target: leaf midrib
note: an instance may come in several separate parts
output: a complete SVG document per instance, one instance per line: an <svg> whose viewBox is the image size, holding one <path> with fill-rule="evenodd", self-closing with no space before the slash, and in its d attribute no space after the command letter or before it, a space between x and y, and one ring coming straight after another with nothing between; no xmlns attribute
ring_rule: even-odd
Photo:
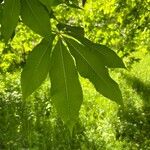
<svg viewBox="0 0 150 150"><path fill-rule="evenodd" d="M13 2L11 12L11 16L13 16L13 12L14 8L15 5L14 5L16 1L17 0L13 0Z"/></svg>
<svg viewBox="0 0 150 150"><path fill-rule="evenodd" d="M35 12L33 10L29 2L27 1L29 0L26 0L27 4L29 7L33 15L40 26L41 30L42 28L40 21L39 21L37 16Z"/></svg>
<svg viewBox="0 0 150 150"><path fill-rule="evenodd" d="M64 58L62 52L63 54L62 49L61 42L59 46L60 46L60 53L62 62L63 72L64 76L65 86L66 98L68 106L67 109L68 110L67 113L67 117L70 121L70 117L69 114L71 113L70 110L70 104L69 99L68 86L67 82L66 71L64 63Z"/></svg>
<svg viewBox="0 0 150 150"><path fill-rule="evenodd" d="M67 40L70 44L76 51L80 56L81 54L81 56L92 69L95 73L95 75L96 73L98 77L99 75L99 79L100 77L102 81L103 79L103 81L106 85L109 89L109 87L107 83L95 70L88 62L84 56L75 48L77 47L75 47ZM114 87L113 86L113 88L114 88Z"/></svg>

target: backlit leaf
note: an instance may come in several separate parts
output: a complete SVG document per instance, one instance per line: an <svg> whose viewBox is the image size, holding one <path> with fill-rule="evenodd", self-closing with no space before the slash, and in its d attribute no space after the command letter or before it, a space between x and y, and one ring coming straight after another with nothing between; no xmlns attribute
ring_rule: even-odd
<svg viewBox="0 0 150 150"><path fill-rule="evenodd" d="M52 7L50 6L54 6L58 5L64 1L62 0L38 0L48 8Z"/></svg>
<svg viewBox="0 0 150 150"><path fill-rule="evenodd" d="M73 31L71 31L71 33L67 31L68 34L72 36L83 44L84 46L89 48L90 49L92 50L90 51L95 51L95 55L97 52L97 55L99 55L101 62L106 66L110 68L125 68L125 66L121 58L112 50L107 47L107 46L96 43L94 43L86 38L77 34Z"/></svg>
<svg viewBox="0 0 150 150"><path fill-rule="evenodd" d="M94 85L97 91L101 93L104 96L110 99L119 103L120 104L122 104L122 98L120 90L117 83L111 79L108 73L108 70L101 61L99 55L96 54L94 50L92 50L89 48L78 42L73 39L67 38L65 38L65 40L68 46L70 51L75 58L78 70L81 75L82 76L89 79Z"/></svg>
<svg viewBox="0 0 150 150"><path fill-rule="evenodd" d="M1 26L2 35L5 41L7 42L11 37L14 31L18 21L20 12L20 0L5 0L4 3L3 15L2 20L2 28Z"/></svg>
<svg viewBox="0 0 150 150"><path fill-rule="evenodd" d="M21 82L23 95L24 99L26 98L36 90L42 83L45 79L49 71L50 53L51 53L53 38L52 36L49 40L50 41L43 39L40 44L35 47L31 53L28 58L27 63L23 70L21 77Z"/></svg>
<svg viewBox="0 0 150 150"><path fill-rule="evenodd" d="M68 126L70 130L71 130L78 116L80 107L82 102L82 90L80 85L76 68L72 57L66 48L63 44L61 40L59 40L56 45L53 52L51 60L50 78L51 80L51 93L52 99L55 105L59 115L60 115L63 120Z"/></svg>
<svg viewBox="0 0 150 150"><path fill-rule="evenodd" d="M58 25L57 23L57 28L62 31L66 31L65 32L70 34L73 33L75 35L80 36L84 36L84 28L83 28L79 26L73 26L65 24L59 23Z"/></svg>
<svg viewBox="0 0 150 150"><path fill-rule="evenodd" d="M50 36L51 34L51 30L49 17L49 13L47 9L37 0L21 0L21 16L23 23L24 23L32 29L32 30L41 35L44 37Z"/></svg>
<svg viewBox="0 0 150 150"><path fill-rule="evenodd" d="M2 22L2 5L0 3L0 26Z"/></svg>

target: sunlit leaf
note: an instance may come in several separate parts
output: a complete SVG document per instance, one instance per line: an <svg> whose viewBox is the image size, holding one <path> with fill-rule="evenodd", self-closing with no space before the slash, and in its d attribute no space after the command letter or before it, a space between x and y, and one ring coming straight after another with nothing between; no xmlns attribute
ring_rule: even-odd
<svg viewBox="0 0 150 150"><path fill-rule="evenodd" d="M62 0L38 0L48 8L52 7L50 6L54 6L58 5L64 1Z"/></svg>
<svg viewBox="0 0 150 150"><path fill-rule="evenodd" d="M34 31L39 34L45 37L50 36L51 34L51 30L49 17L49 13L43 5L37 0L21 0L21 16L23 23L24 23L28 26Z"/></svg>
<svg viewBox="0 0 150 150"><path fill-rule="evenodd" d="M61 40L59 40L54 48L51 60L50 78L51 80L51 93L52 99L55 105L58 112L58 113L71 130L78 116L80 107L82 102L82 90L80 85L76 68L72 57L64 45Z"/></svg>
<svg viewBox="0 0 150 150"><path fill-rule="evenodd" d="M86 38L77 34L73 32L70 35L74 37L78 40L86 47L87 47L99 55L99 56L101 60L104 64L106 66L110 68L125 68L125 66L122 60L114 51L107 47L107 46L96 43L94 43Z"/></svg>
<svg viewBox="0 0 150 150"><path fill-rule="evenodd" d="M75 58L78 70L81 75L82 76L89 79L94 85L97 91L101 93L104 96L110 99L119 103L120 104L122 104L122 98L120 90L117 83L111 79L108 73L108 71L107 69L101 61L101 57L95 53L95 50L92 50L86 46L78 42L73 39L67 38L65 38L65 40L68 46L70 51Z"/></svg>
<svg viewBox="0 0 150 150"><path fill-rule="evenodd" d="M2 22L2 5L0 3L0 25Z"/></svg>
<svg viewBox="0 0 150 150"><path fill-rule="evenodd" d="M20 12L20 0L5 0L3 12L2 21L2 28L1 26L2 35L5 41L7 42L11 37L14 31L18 21Z"/></svg>
<svg viewBox="0 0 150 150"><path fill-rule="evenodd" d="M34 92L42 83L45 79L49 71L50 53L51 53L53 38L52 36L49 40L50 41L43 39L40 44L35 47L31 53L28 58L27 63L23 70L21 77L21 82L23 95L24 99L26 98Z"/></svg>

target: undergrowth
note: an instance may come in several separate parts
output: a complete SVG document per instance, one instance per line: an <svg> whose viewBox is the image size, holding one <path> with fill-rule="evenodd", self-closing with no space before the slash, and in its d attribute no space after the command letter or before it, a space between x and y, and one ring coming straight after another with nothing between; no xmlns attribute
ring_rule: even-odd
<svg viewBox="0 0 150 150"><path fill-rule="evenodd" d="M72 135L71 136L67 128L60 119L55 110L51 101L48 85L48 81L44 83L41 88L25 101L22 100L20 86L20 71L13 74L6 73L6 74L0 75L0 149L5 150L10 149L14 150L18 149L41 150L111 150L140 150L150 150L150 72L150 56L148 55L139 63L134 64L131 70L112 71L112 76L119 84L123 95L124 107L120 106L113 102L103 97L96 92L92 84L88 80L81 78L82 86L84 94L84 101L80 111L80 116L74 128Z"/></svg>

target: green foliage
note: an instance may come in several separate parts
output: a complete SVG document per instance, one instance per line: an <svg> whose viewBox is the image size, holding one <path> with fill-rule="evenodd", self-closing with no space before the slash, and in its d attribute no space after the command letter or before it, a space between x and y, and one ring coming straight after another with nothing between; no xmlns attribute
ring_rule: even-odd
<svg viewBox="0 0 150 150"><path fill-rule="evenodd" d="M131 1L127 0L124 1L120 0L99 0L101 1L95 0L88 0L85 6L83 11L77 10L79 11L69 9L66 7L60 7L56 10L60 13L56 13L57 17L63 22L70 24L77 25L84 27L86 37L94 42L99 43L106 45L117 52L119 56L121 56L126 64L126 66L131 66L134 62L138 61L142 58L142 54L148 53L150 48L149 45L149 37L150 33L149 26L150 15L149 8L149 1L145 0L135 0ZM62 14L61 16L58 14Z"/></svg>
<svg viewBox="0 0 150 150"><path fill-rule="evenodd" d="M20 0L5 0L3 11L2 21L2 25L1 29L2 35L6 42L11 38L15 28L16 28L19 18L20 10Z"/></svg>
<svg viewBox="0 0 150 150"><path fill-rule="evenodd" d="M64 1L61 0L50 0L52 1L46 0L38 0L48 8L52 8L50 7L58 5Z"/></svg>
<svg viewBox="0 0 150 150"><path fill-rule="evenodd" d="M21 67L23 67L26 61L27 56L36 44L38 44L41 38L39 38L39 36L35 34L28 28L21 23L19 23L16 29L16 34L12 41L6 44L4 44L1 40L0 43L0 72L4 74L7 72L12 72L17 70Z"/></svg>
<svg viewBox="0 0 150 150"><path fill-rule="evenodd" d="M39 33L42 37L36 34L39 27L35 22L38 22L32 14L24 23L28 26L23 25L21 16L19 16L18 26L12 30L11 24L9 24L9 40L7 44L3 43L1 31L2 27L1 25L5 1L0 0L0 98L0 149L34 149L71 150L75 149L88 150L126 150L137 149L146 150L150 149L150 110L150 66L150 56L145 54L149 52L150 33L149 26L149 1L145 0L124 0L90 0L81 8L85 1L70 0L64 1L55 1L39 0L38 4L48 16L49 31L50 35ZM94 85L100 92L101 83L97 82L95 77L88 71L92 69L88 67L82 68L88 65L76 52L79 52L85 56L98 72L107 72L107 76L99 75L99 78L103 77L105 81L109 78L112 83L119 87L108 75L108 71L113 79L115 79L119 84L124 103L124 108L109 100L102 96L95 90ZM33 94L24 101L22 100L20 77L20 69L25 66L23 71L30 84L22 84L28 87L26 91L32 93L33 89L38 89ZM119 57L111 49L115 50L125 61L126 65L131 67L128 71L118 70L116 71L112 68L124 67L124 65ZM71 137L67 126L64 125L59 116L69 125L75 123ZM39 58L43 57L42 62L46 63L46 67L38 68L38 73L35 73L38 65L45 66L39 63ZM68 95L73 98L68 101L64 98L67 94L66 89L71 90ZM37 15L39 20L43 20L37 12L37 5L32 7ZM70 74L66 74L67 84L69 88L65 88L64 71ZM70 41L75 45L79 45L78 49L71 48ZM79 77L79 84L77 72L82 76L87 75L87 79ZM52 48L45 49L46 45L52 42ZM73 117L71 122L67 122L66 116ZM46 78L46 82L39 89L38 86ZM51 74L51 84L46 77ZM73 97L76 92L80 93L77 98ZM65 69L62 69L62 57L64 62ZM51 40L51 34L55 34L55 39ZM53 71L49 71L50 67L54 67ZM80 104L81 108L78 118L78 113ZM56 47L60 42L62 47ZM139 64L135 62L143 59ZM24 3L29 2L29 0L21 2ZM42 55L45 51L48 55ZM81 105L83 92L83 104ZM59 100L55 101L59 94ZM73 104L77 106L75 110L74 108ZM95 61L99 66L94 65ZM25 16L29 13L25 11ZM59 56L54 56L57 52ZM109 92L105 88L103 91ZM114 97L114 102L118 99ZM55 109L57 108L58 116ZM7 13L11 13L10 9ZM30 75L28 77L28 69ZM88 80L92 80L93 84ZM83 86L81 90L80 84ZM51 94L49 88L49 87L51 87ZM60 105L64 107L56 107ZM61 105L61 100L64 101ZM52 78L55 83L52 82ZM71 108L69 113L69 107Z"/></svg>
<svg viewBox="0 0 150 150"><path fill-rule="evenodd" d="M48 41L45 39L44 39L35 47L34 48L28 58L27 63L22 73L21 80L22 86L23 98L25 99L34 92L45 79L46 78L49 71L50 65L49 67L50 63L49 62L52 44L54 38L53 35L49 41ZM31 84L28 84L29 83Z"/></svg>
<svg viewBox="0 0 150 150"><path fill-rule="evenodd" d="M95 88L105 96L121 104L122 103L122 99L121 94L119 90L118 85L109 77L107 68L105 68L105 66L101 61L101 57L95 53L96 52L83 45L78 43L74 40L70 39L65 39L69 48L70 49L73 56L75 57L77 65L77 70L78 68L80 75L86 78L87 78L94 84Z"/></svg>
<svg viewBox="0 0 150 150"><path fill-rule="evenodd" d="M60 21L56 17L54 13L56 6L60 4L65 7L66 6L72 8L79 8L80 3L76 0L72 1L68 0L64 1L51 1L51 4L46 1L32 0L10 1L8 0L3 3L4 7L3 11L2 28L1 28L3 36L6 42L11 38L17 24L18 18L20 17L19 21L24 23L26 25L36 33L40 35L43 39L41 43L33 49L33 52L29 56L27 63L22 73L21 80L22 90L24 99L31 95L42 83L46 78L49 72L51 83L51 95L58 112L58 114L62 117L63 121L67 124L69 128L72 128L78 115L79 109L82 102L82 90L78 81L77 69L83 77L84 77L89 79L94 85L98 92L102 94L106 97L111 99L121 104L123 103L121 93L118 84L111 79L108 72L108 67L124 67L122 60L112 51L104 45L96 44L89 40L84 38L84 30L80 26L76 27L70 26L71 25L60 24ZM71 85L71 78L74 82L74 86ZM53 42L52 35L53 33L55 37ZM57 73L62 77L58 79ZM83 5L85 5L85 1L82 1ZM79 36L75 33L79 31ZM53 69L49 70L51 65ZM54 24L50 23L54 21ZM11 22L8 21L11 19ZM51 6L55 6L54 8ZM105 59L109 59L108 61Z"/></svg>
<svg viewBox="0 0 150 150"><path fill-rule="evenodd" d="M61 149L66 150L78 149L85 150L87 149L92 150L96 149L101 150L111 150L118 149L116 150L149 149L150 145L150 134L148 134L150 129L149 118L150 117L149 110L148 100L150 96L149 87L150 80L149 71L150 56L146 56L140 63L136 63L131 71L111 72L112 76L117 80L121 88L123 94L124 104L124 109L113 102L107 100L97 92L89 81L83 78L79 78L82 84L84 99L83 104L81 108L78 122L76 123L72 133L72 137L70 137L68 129L63 124L59 117L56 114L55 108L52 103L49 93L49 81L47 81L26 101L22 101L21 94L20 82L19 78L20 72L16 72L13 74L8 73L5 75L0 75L0 141L0 149L48 149L57 150Z"/></svg>
<svg viewBox="0 0 150 150"><path fill-rule="evenodd" d="M80 85L77 72L73 59L69 53L67 49L60 39L54 48L51 60L50 76L51 82L51 95L57 110L59 114L62 118L67 124L70 130L72 131L73 126L78 116L78 113L83 100L81 85Z"/></svg>
<svg viewBox="0 0 150 150"><path fill-rule="evenodd" d="M32 30L41 35L45 37L50 36L51 34L51 30L49 20L49 14L48 12L39 1L35 0L30 1L28 0L22 0L21 3L21 16L23 23L30 27ZM40 19L39 17L40 14Z"/></svg>

